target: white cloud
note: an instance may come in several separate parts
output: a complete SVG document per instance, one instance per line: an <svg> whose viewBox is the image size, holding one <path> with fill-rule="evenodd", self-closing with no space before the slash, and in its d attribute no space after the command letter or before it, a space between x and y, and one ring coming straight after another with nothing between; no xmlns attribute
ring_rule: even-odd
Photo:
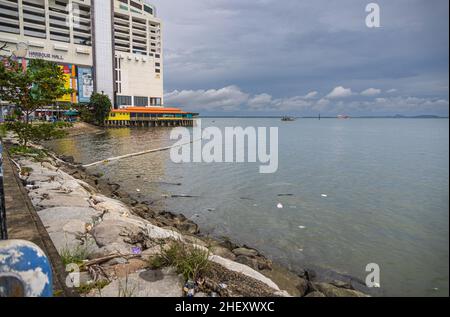
<svg viewBox="0 0 450 317"><path fill-rule="evenodd" d="M262 94L256 95L252 97L252 98L248 100L248 106L252 109L261 109L268 106L272 103L272 96L268 94L264 93Z"/></svg>
<svg viewBox="0 0 450 317"><path fill-rule="evenodd" d="M326 97L330 99L341 98L348 97L352 95L353 94L350 88L345 88L341 86L337 86L339 87L335 87Z"/></svg>
<svg viewBox="0 0 450 317"><path fill-rule="evenodd" d="M316 97L318 93L317 91L312 91L310 92L304 96L304 99L312 99Z"/></svg>
<svg viewBox="0 0 450 317"><path fill-rule="evenodd" d="M184 90L180 91L176 90L172 92L165 94L165 104L170 105L179 105L191 110L235 110L248 101L249 95L241 91L239 87L235 86L228 86L220 89L198 90Z"/></svg>
<svg viewBox="0 0 450 317"><path fill-rule="evenodd" d="M361 92L361 95L364 96L373 96L377 95L381 93L381 91L382 90L373 88L369 88Z"/></svg>
<svg viewBox="0 0 450 317"><path fill-rule="evenodd" d="M396 89L391 89L387 90L387 93L394 93L398 90Z"/></svg>
<svg viewBox="0 0 450 317"><path fill-rule="evenodd" d="M358 97L349 90L342 87L337 87L327 96L316 100L305 97L319 94L308 93L307 95L277 98L267 93L252 95L243 91L237 86L232 85L220 89L198 90L175 90L165 94L165 105L170 106L178 106L189 111L209 112L220 111L239 113L241 111L265 113L279 113L294 112L300 115L311 115L319 113L333 115L344 113L351 115L370 115L419 114L431 114L448 115L449 107L449 101L445 99L402 96L380 97L362 101L354 98L335 100L335 98L352 95Z"/></svg>

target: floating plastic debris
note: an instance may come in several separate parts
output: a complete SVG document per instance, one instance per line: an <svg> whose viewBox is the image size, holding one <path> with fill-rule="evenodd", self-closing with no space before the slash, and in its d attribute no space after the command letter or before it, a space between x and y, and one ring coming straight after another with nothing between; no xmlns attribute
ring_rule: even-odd
<svg viewBox="0 0 450 317"><path fill-rule="evenodd" d="M300 229L305 229L306 227L301 225L297 227Z"/></svg>
<svg viewBox="0 0 450 317"><path fill-rule="evenodd" d="M278 209L283 209L284 207L282 203L278 203L277 206Z"/></svg>
<svg viewBox="0 0 450 317"><path fill-rule="evenodd" d="M321 194L321 197L326 198L329 196L325 194Z"/></svg>
<svg viewBox="0 0 450 317"><path fill-rule="evenodd" d="M216 210L215 208L208 208L207 211L212 212Z"/></svg>

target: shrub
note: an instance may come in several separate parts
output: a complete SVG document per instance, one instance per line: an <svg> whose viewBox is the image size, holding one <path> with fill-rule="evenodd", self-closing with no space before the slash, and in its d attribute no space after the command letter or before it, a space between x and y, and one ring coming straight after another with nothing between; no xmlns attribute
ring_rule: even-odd
<svg viewBox="0 0 450 317"><path fill-rule="evenodd" d="M95 122L99 125L103 125L110 112L112 108L112 104L108 96L102 93L93 93L90 99L89 106L92 110L93 118Z"/></svg>
<svg viewBox="0 0 450 317"><path fill-rule="evenodd" d="M33 141L37 142L50 139L57 138L61 138L68 134L64 129L72 125L64 122L48 123L30 124L20 121L15 121L13 122L7 122L5 125L7 130L14 132L19 140L19 141L22 146L26 146L29 141Z"/></svg>

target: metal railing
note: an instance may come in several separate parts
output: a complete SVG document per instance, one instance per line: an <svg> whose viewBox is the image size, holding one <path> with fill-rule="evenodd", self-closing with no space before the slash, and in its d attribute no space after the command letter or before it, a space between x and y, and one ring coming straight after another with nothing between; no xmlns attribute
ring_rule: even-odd
<svg viewBox="0 0 450 317"><path fill-rule="evenodd" d="M1 139L0 140L0 240L6 240L7 238L6 217L5 202L4 198L3 181L3 147Z"/></svg>

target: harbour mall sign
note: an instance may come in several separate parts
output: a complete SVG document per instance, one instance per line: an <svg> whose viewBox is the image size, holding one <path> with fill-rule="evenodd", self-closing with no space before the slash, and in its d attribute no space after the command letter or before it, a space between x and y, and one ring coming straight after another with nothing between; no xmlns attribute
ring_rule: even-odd
<svg viewBox="0 0 450 317"><path fill-rule="evenodd" d="M62 61L64 61L64 57L62 55L49 53L45 52L29 51L28 52L28 56L29 58L48 59Z"/></svg>

